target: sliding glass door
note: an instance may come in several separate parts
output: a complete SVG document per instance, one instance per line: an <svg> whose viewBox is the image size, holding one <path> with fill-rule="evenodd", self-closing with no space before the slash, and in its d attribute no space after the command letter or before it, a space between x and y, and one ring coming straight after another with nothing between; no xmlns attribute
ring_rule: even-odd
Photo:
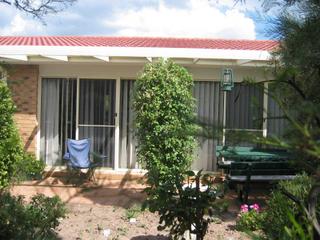
<svg viewBox="0 0 320 240"><path fill-rule="evenodd" d="M106 157L103 163L103 167L113 167L114 159L115 122L115 80L87 79L80 79L79 104L79 139L87 138L91 139L91 151L105 156Z"/></svg>
<svg viewBox="0 0 320 240"><path fill-rule="evenodd" d="M49 166L62 165L62 157L66 150L65 142L68 138L77 139L89 138L91 141L91 151L105 156L103 163L103 167L114 167L115 116L115 80L88 79L62 78L42 78L41 110L40 158Z"/></svg>

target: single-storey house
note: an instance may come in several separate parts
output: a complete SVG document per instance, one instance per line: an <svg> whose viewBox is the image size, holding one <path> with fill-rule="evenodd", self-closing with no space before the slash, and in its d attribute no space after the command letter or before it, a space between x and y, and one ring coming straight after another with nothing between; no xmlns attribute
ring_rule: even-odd
<svg viewBox="0 0 320 240"><path fill-rule="evenodd" d="M244 129L261 133L261 135L280 134L283 123L279 120L261 120L269 114L276 114L279 110L275 103L260 89L239 84L246 76L259 81L267 80L269 76L265 70L270 67L269 63L271 52L279 44L275 41L263 40L239 40L139 37L39 36L32 37L16 36L0 36L0 61L12 65L9 77L14 100L18 110L14 116L27 151L32 152L49 166L59 166L65 149L65 139L70 138L77 139L88 138L92 140L93 151L108 156L102 166L113 170L130 169L138 169L139 165L136 161L135 147L136 143L132 129L133 113L131 109L132 98L131 93L135 79L146 63L156 61L160 58L169 58L183 66L192 74L195 81L194 96L197 101L197 114L199 118L213 124L222 123L226 129ZM223 137L220 142L209 139L201 139L192 168L216 171L215 146L229 141ZM232 71L235 86L230 92L222 91L220 82L224 68ZM255 97L255 103L258 107L253 108L251 98Z"/></svg>

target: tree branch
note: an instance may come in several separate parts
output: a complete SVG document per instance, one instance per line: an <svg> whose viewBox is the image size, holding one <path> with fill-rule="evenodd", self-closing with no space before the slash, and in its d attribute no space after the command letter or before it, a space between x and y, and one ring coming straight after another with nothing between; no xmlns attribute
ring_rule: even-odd
<svg viewBox="0 0 320 240"><path fill-rule="evenodd" d="M44 16L52 13L56 13L63 10L70 5L71 5L77 0L40 0L36 2L37 1L23 0L0 0L0 3L11 5L15 7L17 9L21 11L31 15L36 18L39 19L44 23L43 18Z"/></svg>
<svg viewBox="0 0 320 240"><path fill-rule="evenodd" d="M0 3L4 3L10 5L11 5L11 2L7 0L0 0Z"/></svg>

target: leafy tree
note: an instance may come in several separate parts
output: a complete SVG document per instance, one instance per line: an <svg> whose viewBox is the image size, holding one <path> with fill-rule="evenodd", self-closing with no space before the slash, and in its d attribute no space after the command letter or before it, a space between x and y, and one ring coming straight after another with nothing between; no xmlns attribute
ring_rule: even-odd
<svg viewBox="0 0 320 240"><path fill-rule="evenodd" d="M0 191L11 183L10 182L15 173L15 169L16 163L22 160L24 154L23 149L21 142L20 137L14 123L13 116L15 109L14 103L11 98L11 94L9 89L6 84L2 81L0 81Z"/></svg>
<svg viewBox="0 0 320 240"><path fill-rule="evenodd" d="M283 138L259 138L255 136L252 139L257 142L279 147L283 147L294 153L296 162L302 166L307 171L320 177L320 99L320 38L320 2L317 0L260 0L261 4L266 12L275 7L279 9L279 14L271 18L267 32L272 38L279 40L279 45L273 54L274 57L271 63L275 66L271 70L274 78L265 82L269 82L269 95L278 103L284 114L276 117L282 118L286 118L288 123L288 128ZM245 3L245 0L240 0L236 3L240 2Z"/></svg>
<svg viewBox="0 0 320 240"><path fill-rule="evenodd" d="M149 186L146 190L147 196L147 204L151 212L158 212L160 216L160 231L169 227L171 236L176 239L187 231L196 235L198 240L203 239L210 221L210 217L205 217L206 211L215 197L215 193L208 182L206 191L200 191L201 182L208 179L208 175L196 174L188 170L193 159L193 153L195 145L195 138L189 133L194 131L194 119L195 101L192 95L193 80L187 70L170 61L161 60L157 63L147 64L135 84L134 102L133 106L136 113L136 134L138 138L138 159L147 170L147 182ZM184 186L184 180L188 177L192 178L191 183Z"/></svg>
<svg viewBox="0 0 320 240"><path fill-rule="evenodd" d="M75 2L77 0L41 0L37 1L33 0L0 0L0 3L12 6L21 11L31 15L36 18L42 20L45 15L53 13L56 13L63 10L67 7Z"/></svg>
<svg viewBox="0 0 320 240"><path fill-rule="evenodd" d="M177 181L181 182L181 173L188 169L193 159L193 153L195 145L195 138L185 133L194 126L190 123L194 116L195 103L192 94L193 80L187 70L172 62L162 60L156 63L146 65L144 70L135 83L134 103L133 107L136 113L136 131L139 143L138 148L138 158L148 170L148 183L152 188L156 188L168 182L173 184Z"/></svg>
<svg viewBox="0 0 320 240"><path fill-rule="evenodd" d="M274 54L274 79L268 81L272 84L269 93L277 102L281 108L284 116L288 121L288 128L285 134L284 138L254 138L255 141L264 143L270 145L283 147L294 153L296 163L300 164L303 168L311 174L315 181L308 194L309 198L305 201L297 196L288 195L291 199L295 199L295 202L301 202L301 208L294 212L291 208L282 214L283 219L288 219L289 213L291 225L295 227L291 229L287 228L287 234L296 237L310 234L308 223L312 222L315 238L318 239L320 235L320 227L318 222L319 216L317 209L317 201L320 190L319 180L320 176L320 68L320 1L316 0L275 0L270 2L268 10L274 7L279 8L279 14L272 19L269 35L279 40L279 45ZM276 201L272 209L280 206ZM289 219L285 224L290 226ZM260 1L266 5L268 1ZM270 225L275 225L273 220Z"/></svg>
<svg viewBox="0 0 320 240"><path fill-rule="evenodd" d="M302 1L287 1L287 5L284 6L282 12L272 24L271 30L280 41L279 47L274 56L280 61L276 64L275 78L271 93L278 102L290 124L286 139L281 141L273 141L290 149L295 155L299 163L303 165L308 172L314 173L320 176L319 170L320 162L320 94L320 38L320 2L315 0L306 0ZM294 7L295 11L289 11Z"/></svg>

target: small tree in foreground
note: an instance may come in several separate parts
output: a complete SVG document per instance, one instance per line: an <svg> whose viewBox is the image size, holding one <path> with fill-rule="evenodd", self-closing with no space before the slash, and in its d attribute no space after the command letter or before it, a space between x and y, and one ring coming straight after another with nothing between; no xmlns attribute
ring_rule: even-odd
<svg viewBox="0 0 320 240"><path fill-rule="evenodd" d="M205 209L209 206L210 202L213 199L210 185L205 191L200 191L201 180L208 176L201 176L201 172L196 175L188 171L194 156L195 139L190 133L195 129L193 124L195 109L195 101L192 95L193 80L187 70L171 61L160 60L159 62L146 65L143 72L139 77L135 84L134 103L134 109L136 113L136 126L138 141L138 159L148 171L147 176L147 182L149 186L146 190L148 196L146 202L151 212L158 212L160 216L160 224L159 229L170 228L170 234L175 238L184 234L187 230L197 235L197 239L203 239L206 232L209 221L204 217L206 213ZM194 184L189 184L186 188L183 184L186 177L190 177L194 179Z"/></svg>
<svg viewBox="0 0 320 240"><path fill-rule="evenodd" d="M0 191L9 185L20 181L41 178L45 165L43 161L37 160L34 154L25 151L13 118L14 112L17 110L12 99L12 94L10 89L13 84L22 84L22 82L10 79L10 75L14 70L14 66L1 62L0 63Z"/></svg>
<svg viewBox="0 0 320 240"><path fill-rule="evenodd" d="M168 182L175 184L176 181L181 182L181 173L186 171L190 166L192 161L195 144L195 138L185 133L193 127L190 121L194 118L195 101L192 95L193 80L187 70L170 61L161 61L156 63L147 65L135 84L134 103L134 109L136 113L136 123L137 135L139 143L138 148L138 159L148 171L148 184L153 188L157 188Z"/></svg>
<svg viewBox="0 0 320 240"><path fill-rule="evenodd" d="M23 149L19 135L14 123L13 116L15 109L14 103L11 98L11 94L9 89L3 81L0 81L0 191L11 183L10 182L15 173L15 167L16 163L22 160L24 154Z"/></svg>

